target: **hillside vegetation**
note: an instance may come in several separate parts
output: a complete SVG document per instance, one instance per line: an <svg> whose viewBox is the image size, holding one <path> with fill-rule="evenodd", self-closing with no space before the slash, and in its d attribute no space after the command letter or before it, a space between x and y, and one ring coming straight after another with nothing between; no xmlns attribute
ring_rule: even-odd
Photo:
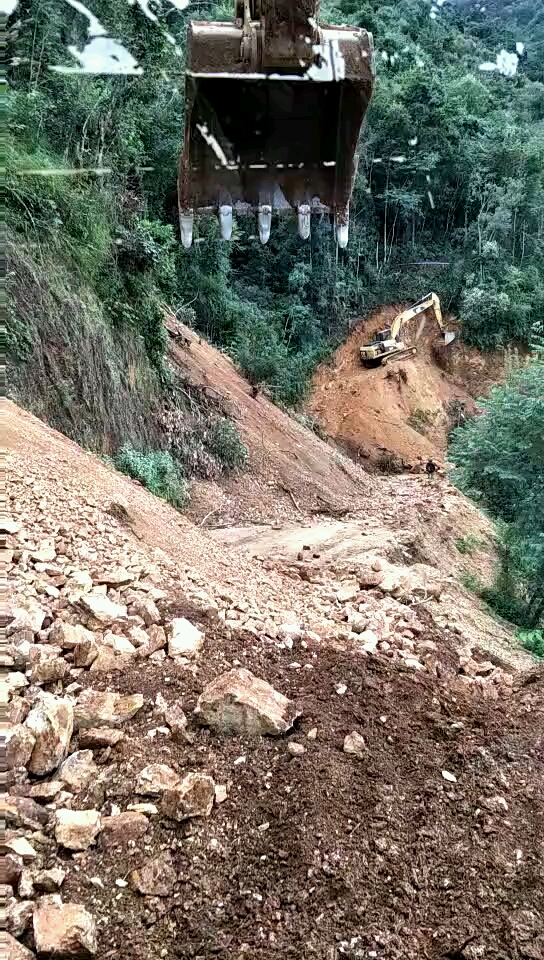
<svg viewBox="0 0 544 960"><path fill-rule="evenodd" d="M544 333L544 0L453 4L408 0L389 4L371 0L323 0L323 20L364 25L374 34L377 81L367 119L351 213L351 243L345 252L338 250L328 218L313 222L311 242L300 241L294 221L275 222L269 245L260 247L252 222L237 222L231 246L221 241L215 219L199 222L197 241L188 253L180 247L176 217L176 173L183 128L183 76L186 26L189 18L230 18L232 4L158 2L94 0L89 10L68 0L21 0L8 22L9 122L7 193L10 262L7 349L11 395L75 439L132 464L158 450L172 454L178 485L195 467L202 475L224 467L212 450L219 412L197 405L165 360L164 304L233 356L253 383L267 383L275 399L289 406L299 403L315 364L345 337L350 320L391 301L415 299L432 287L439 290L444 306L460 316L464 340L485 350L508 344L538 345ZM173 450L165 421L173 411L181 411L186 445ZM87 55L98 49L114 51L116 76ZM542 594L541 561L528 599L532 621L541 608L531 597ZM478 488L481 502L497 514L496 502L485 491L487 472ZM528 514L540 537L544 528L541 513L530 504ZM530 410L537 436L542 436L541 405ZM530 375L541 389L543 367L536 365ZM453 448L460 463L464 462L463 439ZM520 379L509 390L526 389ZM240 446L235 463L245 460Z"/></svg>

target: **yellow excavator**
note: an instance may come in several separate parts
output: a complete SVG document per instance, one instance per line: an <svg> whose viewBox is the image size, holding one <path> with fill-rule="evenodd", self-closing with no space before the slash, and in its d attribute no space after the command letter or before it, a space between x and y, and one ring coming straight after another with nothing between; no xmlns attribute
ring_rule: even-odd
<svg viewBox="0 0 544 960"><path fill-rule="evenodd" d="M411 319L432 307L438 325L441 331L444 343L448 346L455 338L455 333L445 330L439 296L435 293L431 293L396 316L390 328L380 331L372 342L361 347L360 352L362 363L366 366L372 366L385 365L391 361L403 359L415 355L418 347L406 345L399 336L403 327Z"/></svg>
<svg viewBox="0 0 544 960"><path fill-rule="evenodd" d="M274 215L294 211L298 217L299 233L304 240L310 236L312 214L330 213L335 217L338 245L345 248L348 241L349 206L356 169L356 147L374 83L371 34L362 28L325 26L319 23L319 0L235 0L233 22L191 21L188 30L186 82L185 134L178 179L178 202L182 246L191 247L195 213L217 213L223 239L231 239L234 215L256 212L261 243L268 242Z"/></svg>

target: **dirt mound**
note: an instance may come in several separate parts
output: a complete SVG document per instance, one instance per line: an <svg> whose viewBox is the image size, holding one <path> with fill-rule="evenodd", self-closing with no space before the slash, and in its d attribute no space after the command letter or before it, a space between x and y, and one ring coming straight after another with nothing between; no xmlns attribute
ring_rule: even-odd
<svg viewBox="0 0 544 960"><path fill-rule="evenodd" d="M495 355L485 357L456 340L446 349L440 341L438 328L433 318L427 314L415 318L404 327L402 336L406 342L417 346L417 356L372 369L365 369L360 362L360 349L378 330L388 327L403 306L399 304L383 308L358 325L330 360L319 368L314 377L308 408L317 417L327 434L338 442L355 458L366 464L413 466L419 458L443 460L446 452L447 432L464 412L473 413L476 409L475 398L485 393L491 384L504 378L505 358ZM446 318L446 325L455 330L457 326L453 318Z"/></svg>

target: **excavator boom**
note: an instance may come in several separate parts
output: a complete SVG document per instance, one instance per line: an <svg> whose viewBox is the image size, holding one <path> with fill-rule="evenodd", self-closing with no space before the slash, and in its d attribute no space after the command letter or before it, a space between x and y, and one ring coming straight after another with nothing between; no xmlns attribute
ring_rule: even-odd
<svg viewBox="0 0 544 960"><path fill-rule="evenodd" d="M223 238L231 239L233 213L258 212L260 241L268 241L273 214L295 210L298 216L301 237L309 237L312 212L331 212L336 216L338 243L345 247L348 237L348 211L356 167L355 156L359 135L372 90L373 78L371 36L363 29L319 26L317 0L235 0L235 19L231 23L193 22L189 24L184 148L180 164L178 191L181 235L184 246L191 246L195 212L218 212Z"/></svg>
<svg viewBox="0 0 544 960"><path fill-rule="evenodd" d="M376 340L361 347L360 353L362 361L367 365L384 364L393 359L399 359L414 355L417 351L415 347L409 347L401 341L400 336L401 331L405 324L415 317L432 307L438 325L442 333L446 346L455 340L455 333L445 330L442 315L440 300L436 293L431 293L396 316L393 321L390 330L381 331Z"/></svg>

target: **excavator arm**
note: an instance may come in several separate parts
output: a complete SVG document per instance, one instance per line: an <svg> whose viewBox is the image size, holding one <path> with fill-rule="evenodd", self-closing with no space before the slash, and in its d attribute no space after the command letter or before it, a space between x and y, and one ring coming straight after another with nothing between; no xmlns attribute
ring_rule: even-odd
<svg viewBox="0 0 544 960"><path fill-rule="evenodd" d="M355 175L358 138L373 87L372 36L363 29L319 25L319 0L235 0L235 18L231 23L193 22L189 24L186 81L185 137L178 182L181 237L185 247L191 246L195 212L218 212L223 238L231 238L233 215L257 211L260 239L265 244L269 237L274 215L294 210L298 214L299 232L305 240L310 234L311 214L329 212L335 216L339 246L347 245L349 204Z"/></svg>
<svg viewBox="0 0 544 960"><path fill-rule="evenodd" d="M442 332L444 332L441 307L439 298L436 293L431 293L395 317L391 329L391 339L398 339L401 330L405 323L406 323L414 317L425 311L430 307L433 308L436 320Z"/></svg>

